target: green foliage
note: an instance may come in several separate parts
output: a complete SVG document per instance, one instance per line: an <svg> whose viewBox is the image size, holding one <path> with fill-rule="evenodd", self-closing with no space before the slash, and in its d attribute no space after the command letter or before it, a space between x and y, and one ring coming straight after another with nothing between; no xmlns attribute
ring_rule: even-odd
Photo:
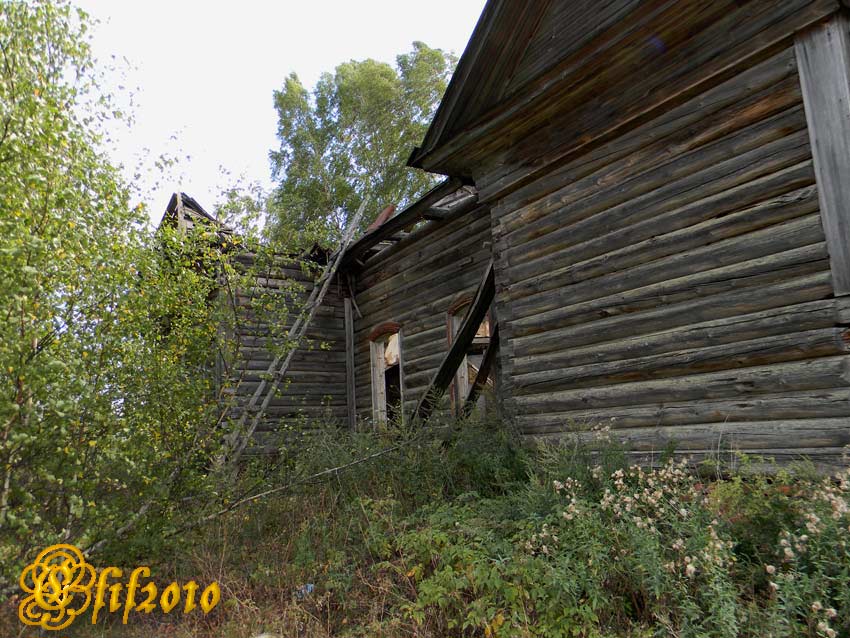
<svg viewBox="0 0 850 638"><path fill-rule="evenodd" d="M294 73L287 78L282 89L274 93L274 103L278 113L280 148L270 154L274 178L280 181L271 198L272 220L279 234L287 234L294 229L309 241L338 237L366 196L377 206L363 221L364 229L384 205L406 205L434 184L433 176L406 167L406 160L415 145L421 142L429 122L444 91L455 61L451 55L416 41L411 52L397 56L396 67L370 59L343 63L332 73L323 73L311 95Z"/></svg>
<svg viewBox="0 0 850 638"><path fill-rule="evenodd" d="M714 637L836 638L850 633L850 473L829 480L801 474L736 474L708 482L686 465L669 462L653 470L627 466L624 450L598 442L545 447L533 456L519 447L509 432L494 425L468 424L452 433L433 431L429 437L399 431L382 435L331 433L316 436L272 474L266 469L260 476L263 488L302 479L333 464L346 468L315 482L306 482L214 522L189 538L191 550L177 554L172 578L218 579L228 594L223 613L202 627L182 626L176 635L249 637L265 631L282 635L421 636L542 636L647 638L651 636ZM150 625L140 624L134 636L146 636L163 619L152 619ZM255 477L243 476L245 492L256 490ZM368 463L350 464L382 450L385 454ZM606 467L580 461L605 459Z"/></svg>
<svg viewBox="0 0 850 638"><path fill-rule="evenodd" d="M128 207L128 187L100 150L104 122L121 116L101 90L86 38L88 18L65 2L0 2L0 278L3 282L0 309L0 592L17 579L22 565L33 551L58 541L98 547L123 560L155 554L165 543L163 533L186 522L195 510L227 491L206 476L210 461L217 453L220 395L228 388L215 386L213 370L216 355L231 360L238 345L226 337L238 318L219 296L222 281L226 293L249 288L259 269L266 268L278 246L245 245L258 253L254 265L231 264L219 234L202 225L189 235L167 226L152 233L143 210ZM298 309L287 289L281 294L257 294L252 310L274 328L287 319L281 308ZM224 378L225 385L240 381Z"/></svg>

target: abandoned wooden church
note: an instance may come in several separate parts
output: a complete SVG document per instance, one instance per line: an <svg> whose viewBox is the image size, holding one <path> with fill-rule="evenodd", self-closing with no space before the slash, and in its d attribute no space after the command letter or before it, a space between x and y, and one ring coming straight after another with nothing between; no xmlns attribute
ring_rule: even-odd
<svg viewBox="0 0 850 638"><path fill-rule="evenodd" d="M490 383L496 387L484 400L514 421L526 436L554 438L606 425L641 459L652 459L673 440L677 450L698 457L729 447L786 461L807 457L822 467L841 465L850 432L850 11L841 0L489 0L422 145L411 152L410 166L447 176L441 185L348 245L306 336L329 343L326 349L300 350L290 359L286 392L270 400L262 432L299 415L326 415L354 428L395 418L424 420L433 409L467 412ZM239 400L249 401L272 357L246 345L244 365L257 375Z"/></svg>

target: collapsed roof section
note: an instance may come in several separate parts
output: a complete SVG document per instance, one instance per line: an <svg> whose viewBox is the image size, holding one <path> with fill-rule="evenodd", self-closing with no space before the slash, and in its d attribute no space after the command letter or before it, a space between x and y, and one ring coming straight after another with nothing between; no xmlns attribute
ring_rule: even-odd
<svg viewBox="0 0 850 638"><path fill-rule="evenodd" d="M343 267L355 268L363 266L370 258L401 241L418 235L425 227L468 212L475 208L478 202L477 192L474 187L466 184L464 180L457 178L449 178L436 186L405 209L386 219L379 225L374 225L358 240L348 248L342 262Z"/></svg>
<svg viewBox="0 0 850 638"><path fill-rule="evenodd" d="M171 197L158 227L169 226L189 230L199 224L217 227L220 232L232 233L231 229L219 222L214 216L210 214L193 198L185 193L173 193Z"/></svg>

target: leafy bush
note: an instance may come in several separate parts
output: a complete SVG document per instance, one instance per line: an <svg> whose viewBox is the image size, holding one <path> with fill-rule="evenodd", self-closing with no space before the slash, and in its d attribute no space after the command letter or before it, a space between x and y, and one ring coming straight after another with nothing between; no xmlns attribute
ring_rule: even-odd
<svg viewBox="0 0 850 638"><path fill-rule="evenodd" d="M615 445L548 445L534 453L520 447L509 431L496 425L468 424L437 437L397 431L392 435L334 433L317 437L277 475L263 473L265 484L297 483L278 497L235 511L192 542L194 560L179 567L188 576L219 579L231 600L224 615L191 635L250 636L261 631L312 636L655 636L710 637L757 636L827 638L850 635L850 551L850 473L834 479L781 471L765 476L748 471L708 481L687 464L669 462L654 469L629 467L625 451ZM297 482L331 465L347 468L315 482ZM372 461L351 465L364 457L384 452Z"/></svg>

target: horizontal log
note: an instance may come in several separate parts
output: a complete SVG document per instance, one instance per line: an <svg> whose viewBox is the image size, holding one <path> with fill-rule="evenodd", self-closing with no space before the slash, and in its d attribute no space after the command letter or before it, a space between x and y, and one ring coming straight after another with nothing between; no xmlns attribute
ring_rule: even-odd
<svg viewBox="0 0 850 638"><path fill-rule="evenodd" d="M576 429L590 429L593 425L609 426L613 429L682 425L712 422L733 423L745 421L796 419L838 418L850 415L850 388L828 388L808 391L791 391L758 395L742 395L734 398L662 403L644 405L572 410L540 414L519 414L516 418L520 431L531 434L568 431Z"/></svg>
<svg viewBox="0 0 850 638"><path fill-rule="evenodd" d="M632 382L586 389L579 389L518 396L513 399L521 411L531 414L573 410L725 398L775 392L778 388L789 391L825 389L850 384L850 359L846 356L834 356L799 362L786 363L691 375L678 378Z"/></svg>
<svg viewBox="0 0 850 638"><path fill-rule="evenodd" d="M676 210L673 215L665 215L606 235L604 227L597 230L597 238L550 256L546 265L539 264L533 269L524 268L511 271L512 284L509 289L509 298L515 300L541 293L694 250L757 231L818 211L817 189L811 185L758 202L747 208L717 208L713 205L693 206L700 211L692 216L689 211ZM790 175L783 176L782 182L787 185L789 178L798 177L797 183L813 181L811 164L807 162ZM568 265L553 269L553 262ZM689 226L685 222L697 222ZM523 280L525 273L531 275Z"/></svg>
<svg viewBox="0 0 850 638"><path fill-rule="evenodd" d="M734 290L755 292L755 288L805 274L812 274L824 268L826 257L825 244L821 242L754 259L673 278L641 287L629 289L624 281L619 285L627 289L623 292L604 296L538 313L530 314L518 320L511 317L511 329L516 336L530 335L618 314L631 313L674 304ZM741 313L746 312L748 301L745 294L740 294ZM808 232L814 234L818 230L809 228ZM794 241L786 233L786 241Z"/></svg>
<svg viewBox="0 0 850 638"><path fill-rule="evenodd" d="M689 323L685 325L647 334L633 336L629 333L601 344L569 345L550 354L541 355L521 356L521 348L516 348L513 363L514 374L519 375L540 370L550 370L643 357L667 353L672 351L696 348L708 344L715 346L764 337L774 336L831 327L839 324L839 315L835 300L829 299L728 317L705 322Z"/></svg>
<svg viewBox="0 0 850 638"><path fill-rule="evenodd" d="M562 306L564 296L574 304L650 286L659 283L667 283L678 279L705 280L706 274L716 269L732 269L739 263L750 264L756 260L824 241L822 225L819 214L810 214L799 218L746 234L660 258L650 252L646 256L647 262L619 271L567 285L554 294L547 290L516 301L512 305L512 318L517 319L531 315L539 315Z"/></svg>
<svg viewBox="0 0 850 638"><path fill-rule="evenodd" d="M503 238L511 248L507 258L512 265L541 257L551 252L551 247L571 241L566 230L602 213L612 228L619 224L641 221L654 214L682 207L709 196L716 195L809 159L810 153L802 106L797 106L739 134L724 144L717 142L713 151L707 154L701 149L678 159L677 165L660 167L654 176L640 176L625 184L614 183L607 188L597 187L586 197L574 203L556 208L530 226L517 229Z"/></svg>
<svg viewBox="0 0 850 638"><path fill-rule="evenodd" d="M585 388L594 389L600 386L635 381L676 377L691 374L750 367L843 354L850 350L850 331L843 328L829 328L716 345L707 342L700 347L610 362L598 363L559 369L547 369L513 376L515 395L572 388Z"/></svg>
<svg viewBox="0 0 850 638"><path fill-rule="evenodd" d="M640 428L609 432L610 437L623 443L632 451L643 451L674 449L681 452L691 450L729 450L819 448L841 447L850 444L850 423L847 418L834 418L726 423L710 423L675 426ZM586 443L602 442L599 432L574 432L576 439Z"/></svg>
<svg viewBox="0 0 850 638"><path fill-rule="evenodd" d="M614 163L623 164L622 173L603 172L609 179L599 179L600 184L615 183L631 175L631 171L648 169L656 156L667 157L667 147L679 155L681 143L696 146L716 138L711 132L713 128L709 122L716 122L722 128L724 120L729 120L728 114L743 109L755 110L760 116L772 114L771 108L777 88L787 86L796 87L799 101L799 86L793 50L789 47L685 102L585 153L537 180L507 195L503 201L508 210L521 210L529 203L553 192L564 189L565 185L578 184L587 176L604 170ZM524 222L506 217L505 221L515 227ZM637 158L637 165L633 168L624 158ZM780 110L787 106L781 102ZM694 134L695 127L700 133Z"/></svg>
<svg viewBox="0 0 850 638"><path fill-rule="evenodd" d="M651 309L599 318L591 316L587 323L575 322L571 325L539 335L513 339L514 350L522 349L524 362L528 356L563 351L569 348L621 340L623 334L637 336L715 320L721 320L822 299L831 295L831 275L826 271L827 263L823 258L819 261L804 261L801 266L790 267L777 261L770 272L732 280L740 285L726 287L716 291L702 289L699 295L687 296L682 300L669 299Z"/></svg>
<svg viewBox="0 0 850 638"><path fill-rule="evenodd" d="M708 463L707 470L713 478L720 471L732 471L763 475L773 474L790 464L804 463L824 475L831 475L846 472L847 464L846 447L830 448L752 449L746 451L747 461L744 465L741 451L691 450L680 452L674 451L670 454L662 450L648 452L642 451L625 452L627 463L647 468L652 467L659 467L671 461L677 462L685 461L697 471L701 464ZM542 442L561 444L570 440L564 441L562 435L544 439L534 436L523 437L527 445L538 445Z"/></svg>

